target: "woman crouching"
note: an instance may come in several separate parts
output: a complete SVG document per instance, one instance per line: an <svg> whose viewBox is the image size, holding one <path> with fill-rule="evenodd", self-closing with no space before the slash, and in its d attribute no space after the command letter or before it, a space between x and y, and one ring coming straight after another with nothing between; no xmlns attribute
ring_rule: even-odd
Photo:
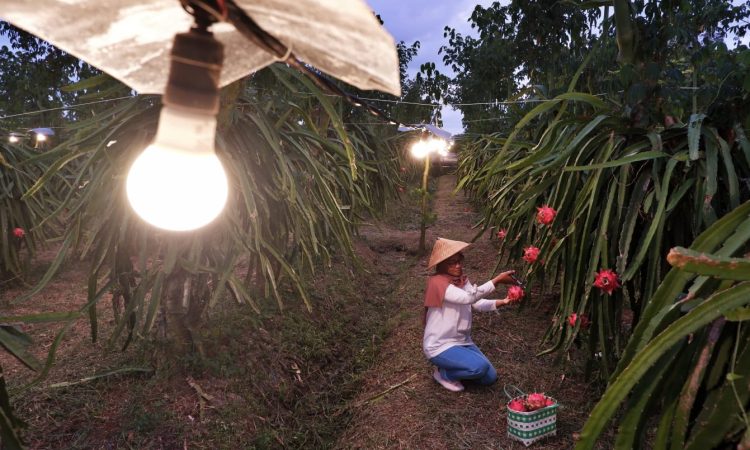
<svg viewBox="0 0 750 450"><path fill-rule="evenodd" d="M511 302L508 298L500 300L489 300L483 298L493 292L497 284L514 284L513 271L502 272L487 282L478 286L471 283L463 273L463 250L471 244L463 242L438 238L433 248L428 265L428 271L436 266L436 273L428 277L425 295L425 306L423 350L428 360L435 366L433 374L434 379L445 388L455 392L464 390L461 380L473 380L482 385L490 385L497 380L496 370L471 339L472 309L479 311L492 311Z"/></svg>

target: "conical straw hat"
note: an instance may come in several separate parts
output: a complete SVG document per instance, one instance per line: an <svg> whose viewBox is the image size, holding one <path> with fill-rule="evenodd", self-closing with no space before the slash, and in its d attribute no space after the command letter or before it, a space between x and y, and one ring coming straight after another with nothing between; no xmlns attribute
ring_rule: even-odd
<svg viewBox="0 0 750 450"><path fill-rule="evenodd" d="M441 238L438 238L434 245L429 259L428 270L429 270L441 262L461 251L470 245L469 243Z"/></svg>

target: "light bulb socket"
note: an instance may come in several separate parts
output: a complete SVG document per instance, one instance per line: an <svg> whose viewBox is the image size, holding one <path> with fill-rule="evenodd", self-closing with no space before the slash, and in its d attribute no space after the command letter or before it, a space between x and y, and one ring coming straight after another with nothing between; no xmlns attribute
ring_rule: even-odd
<svg viewBox="0 0 750 450"><path fill-rule="evenodd" d="M224 55L224 45L213 37L213 33L195 28L186 33L180 33L175 36L171 53L170 72L162 103L172 107L186 109L195 113L216 115L219 110L219 84Z"/></svg>

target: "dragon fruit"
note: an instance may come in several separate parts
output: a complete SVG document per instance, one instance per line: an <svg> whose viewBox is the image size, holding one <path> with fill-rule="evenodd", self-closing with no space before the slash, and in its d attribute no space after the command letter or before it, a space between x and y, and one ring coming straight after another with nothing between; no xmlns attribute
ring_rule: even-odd
<svg viewBox="0 0 750 450"><path fill-rule="evenodd" d="M544 225L550 225L553 221L557 213L557 211L547 205L543 205L542 207L538 207L537 220L538 223Z"/></svg>
<svg viewBox="0 0 750 450"><path fill-rule="evenodd" d="M617 273L611 270L607 269L601 269L596 275L593 285L609 295L613 295L612 294L614 290L620 287Z"/></svg>
<svg viewBox="0 0 750 450"><path fill-rule="evenodd" d="M525 295L525 293L522 287L514 285L509 287L507 291L507 298L512 302L520 301Z"/></svg>
<svg viewBox="0 0 750 450"><path fill-rule="evenodd" d="M551 406L555 404L555 401L552 399L548 397L547 397L545 401L545 406Z"/></svg>
<svg viewBox="0 0 750 450"><path fill-rule="evenodd" d="M499 240L503 240L506 236L507 234L507 230L505 229L501 229L497 231L497 237Z"/></svg>
<svg viewBox="0 0 750 450"><path fill-rule="evenodd" d="M523 401L520 399L515 399L508 403L508 408L511 410L519 412L526 412L527 410L525 406Z"/></svg>
<svg viewBox="0 0 750 450"><path fill-rule="evenodd" d="M540 251L541 250L537 247L533 246L529 246L524 249L524 254L522 258L523 259L527 262L529 263L533 263L537 261Z"/></svg>
<svg viewBox="0 0 750 450"><path fill-rule="evenodd" d="M546 407L546 403L547 397L542 393L532 393L527 395L525 403L528 410L532 411Z"/></svg>
<svg viewBox="0 0 750 450"><path fill-rule="evenodd" d="M23 228L18 227L13 230L13 232L14 236L19 239L23 239L25 235L25 232Z"/></svg>
<svg viewBox="0 0 750 450"><path fill-rule="evenodd" d="M571 327L575 327L576 323L580 322L581 329L585 329L589 327L590 321L587 315L583 314L579 316L577 313L571 313L568 318L568 322Z"/></svg>

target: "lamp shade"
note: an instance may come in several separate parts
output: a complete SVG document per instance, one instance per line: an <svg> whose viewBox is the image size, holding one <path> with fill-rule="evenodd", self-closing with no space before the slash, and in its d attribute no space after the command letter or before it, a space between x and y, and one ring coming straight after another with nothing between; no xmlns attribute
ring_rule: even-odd
<svg viewBox="0 0 750 450"><path fill-rule="evenodd" d="M45 40L113 76L141 94L162 94L166 85L169 63L169 54L174 34L187 31L194 19L182 9L179 0L52 0L41 2L37 0L3 0L0 9L0 18ZM361 0L235 0L236 4L262 28L290 48L301 61L361 89L378 90L396 95L400 94L398 58L394 41L380 24L367 4ZM231 24L221 22L212 27L215 37L225 45L225 60L219 86L224 86L278 60L242 36Z"/></svg>

